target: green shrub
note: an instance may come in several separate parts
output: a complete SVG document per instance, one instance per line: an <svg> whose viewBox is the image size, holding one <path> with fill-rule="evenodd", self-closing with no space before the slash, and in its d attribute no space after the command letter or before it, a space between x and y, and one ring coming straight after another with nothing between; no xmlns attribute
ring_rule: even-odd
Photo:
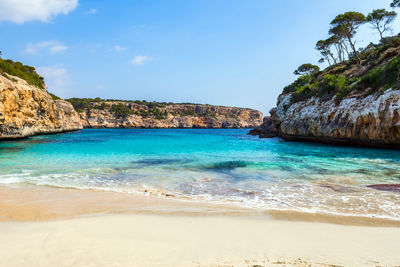
<svg viewBox="0 0 400 267"><path fill-rule="evenodd" d="M353 88L349 86L346 86L342 88L337 91L336 96L340 99L342 99L348 95L353 91Z"/></svg>
<svg viewBox="0 0 400 267"><path fill-rule="evenodd" d="M105 102L102 102L98 107L98 109L102 110L106 110L108 106L107 105Z"/></svg>
<svg viewBox="0 0 400 267"><path fill-rule="evenodd" d="M42 89L44 89L44 78L39 75L36 71L35 68L30 66L24 65L20 62L15 62L11 60L5 60L0 58L0 73L2 72L11 75L16 76L27 81L28 84L36 86Z"/></svg>
<svg viewBox="0 0 400 267"><path fill-rule="evenodd" d="M133 114L132 110L125 106L124 104L120 103L118 104L116 104L112 105L110 110L116 117L125 118L132 114Z"/></svg>
<svg viewBox="0 0 400 267"><path fill-rule="evenodd" d="M67 99L73 106L78 113L80 113L86 109L90 110L91 108L91 102L93 102L93 99L87 98L69 98L71 99Z"/></svg>
<svg viewBox="0 0 400 267"><path fill-rule="evenodd" d="M196 112L192 110L186 110L182 112L180 112L180 115L185 116L195 116L196 114Z"/></svg>
<svg viewBox="0 0 400 267"><path fill-rule="evenodd" d="M325 74L319 81L315 79L308 79L294 82L297 84L290 86L292 86L291 90L295 89L294 93L293 91L291 102L294 103L307 100L314 96L325 99L333 97L335 95L342 98L347 95L353 90L354 86L358 81L358 79L347 79L346 76L340 75L329 74ZM298 86L307 80L312 82L301 86Z"/></svg>
<svg viewBox="0 0 400 267"><path fill-rule="evenodd" d="M296 92L297 90L303 86L304 86L312 82L315 79L310 75L304 75L300 77L294 82L290 85L284 88L283 92L286 93Z"/></svg>
<svg viewBox="0 0 400 267"><path fill-rule="evenodd" d="M292 98L292 103L301 102L299 101L304 101L316 95L317 90L315 85L305 85L301 87L300 87L293 93Z"/></svg>
<svg viewBox="0 0 400 267"><path fill-rule="evenodd" d="M326 95L331 95L335 93L336 92L346 90L347 86L347 80L345 76L340 76L328 74L324 76L323 76L322 80L319 85L318 96L322 97Z"/></svg>
<svg viewBox="0 0 400 267"><path fill-rule="evenodd" d="M373 69L363 76L360 83L366 88L370 88L376 91L380 89L384 89L393 88L399 89L400 67L400 56L397 56L384 66L378 67Z"/></svg>

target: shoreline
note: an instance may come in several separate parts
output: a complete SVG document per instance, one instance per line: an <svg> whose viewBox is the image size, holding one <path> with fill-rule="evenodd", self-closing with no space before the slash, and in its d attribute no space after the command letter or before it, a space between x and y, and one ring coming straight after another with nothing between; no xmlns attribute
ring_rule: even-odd
<svg viewBox="0 0 400 267"><path fill-rule="evenodd" d="M387 227L400 227L400 220L380 218L322 213L310 213L298 211L280 210L269 210L241 207L235 204L212 202L174 197L169 195L161 196L130 193L122 193L106 191L99 191L88 189L61 188L49 186L25 185L2 185L0 189L0 222L47 221L71 219L90 216L124 214L129 215L167 215L209 217L217 216L240 217L251 217L272 220L298 222L323 223L354 226Z"/></svg>

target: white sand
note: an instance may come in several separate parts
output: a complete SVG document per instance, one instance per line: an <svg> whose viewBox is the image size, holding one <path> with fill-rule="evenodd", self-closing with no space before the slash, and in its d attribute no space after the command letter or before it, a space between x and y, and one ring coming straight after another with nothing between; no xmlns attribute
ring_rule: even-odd
<svg viewBox="0 0 400 267"><path fill-rule="evenodd" d="M280 221L257 217L240 218L236 217L157 215L106 215L100 216L42 222L0 222L0 266L233 266L251 266L255 265L266 266L310 266L324 266L328 264L351 266L389 266L400 265L400 228L380 227L350 226L309 222Z"/></svg>

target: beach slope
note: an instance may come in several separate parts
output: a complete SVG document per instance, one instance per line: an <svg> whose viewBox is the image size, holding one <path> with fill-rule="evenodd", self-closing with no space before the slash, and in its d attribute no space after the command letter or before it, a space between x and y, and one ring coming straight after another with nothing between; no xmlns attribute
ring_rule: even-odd
<svg viewBox="0 0 400 267"><path fill-rule="evenodd" d="M117 214L78 218L74 219L37 222L4 222L0 224L0 266L311 266L395 266L400 264L400 255L397 250L400 240L400 228L392 227L375 227L340 225L310 222L282 221L256 217L203 216L153 215L121 215Z"/></svg>

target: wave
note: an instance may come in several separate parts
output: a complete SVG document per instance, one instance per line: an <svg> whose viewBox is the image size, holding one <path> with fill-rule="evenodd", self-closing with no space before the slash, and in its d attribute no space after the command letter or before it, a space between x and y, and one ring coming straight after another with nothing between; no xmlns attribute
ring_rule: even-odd
<svg viewBox="0 0 400 267"><path fill-rule="evenodd" d="M18 174L0 175L0 184L7 185L27 184L41 186L49 186L61 188L69 188L81 190L91 190L133 194L141 194L149 196L174 198L178 200L195 201L232 205L242 208L269 211L288 211L308 213L316 213L345 216L352 216L400 220L400 198L394 192L380 191L373 188L351 184L338 184L341 180L334 181L330 180L314 183L278 182L258 180L244 180L240 182L229 181L220 176L202 176L192 179L185 179L163 180L163 178L152 176L153 182L140 175L133 179L130 173L126 176L115 170L98 168L87 171L82 170L72 173L38 175L30 171L25 171ZM237 165L227 164L232 168Z"/></svg>

